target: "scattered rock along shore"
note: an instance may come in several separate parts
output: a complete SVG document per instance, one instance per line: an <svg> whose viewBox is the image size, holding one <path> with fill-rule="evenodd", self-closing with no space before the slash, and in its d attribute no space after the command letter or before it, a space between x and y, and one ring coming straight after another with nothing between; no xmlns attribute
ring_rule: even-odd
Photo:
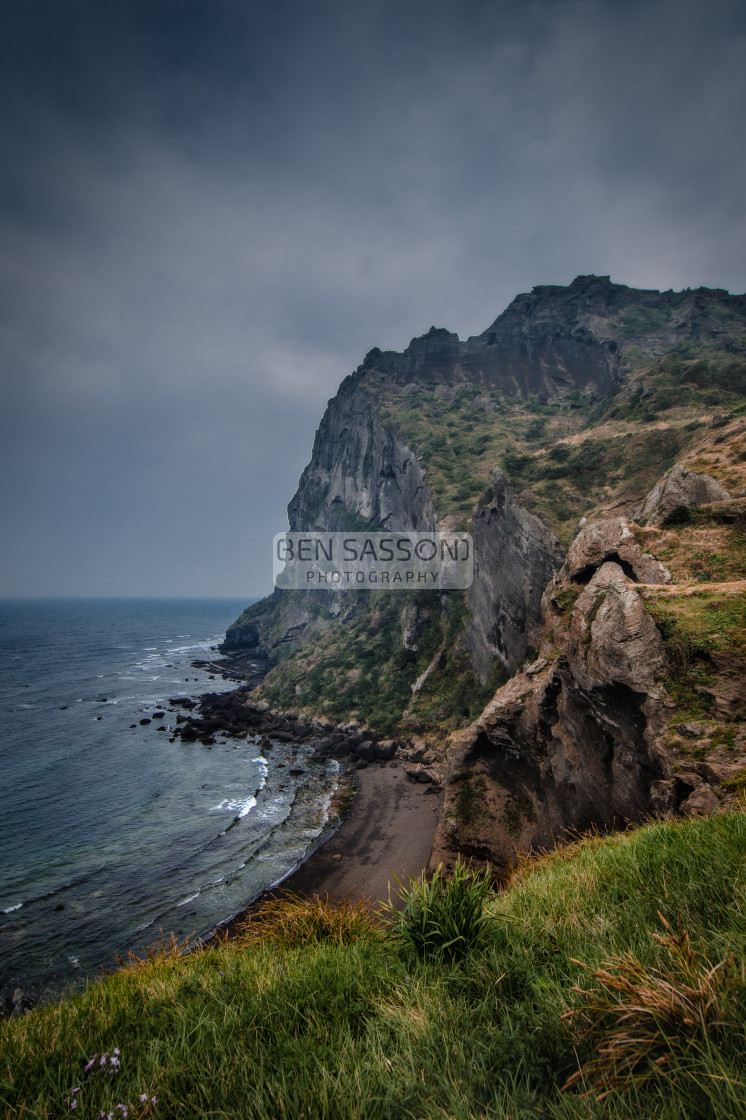
<svg viewBox="0 0 746 1120"><path fill-rule="evenodd" d="M356 721L335 724L324 718L310 718L293 712L273 710L267 702L252 700L253 685L246 684L229 693L206 693L198 701L186 696L173 696L169 701L172 708L179 709L172 737L209 746L216 742L216 736L253 737L264 752L271 752L274 742L306 744L313 748L313 759L337 759L345 769L362 769L375 764L400 763L409 780L430 786L435 791L441 788L443 776L435 754L424 741L384 738Z"/></svg>

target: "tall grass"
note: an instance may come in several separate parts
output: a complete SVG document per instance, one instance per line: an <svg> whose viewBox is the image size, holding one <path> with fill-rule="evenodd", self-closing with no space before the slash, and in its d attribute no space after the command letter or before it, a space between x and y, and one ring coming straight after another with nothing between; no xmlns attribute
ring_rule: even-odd
<svg viewBox="0 0 746 1120"><path fill-rule="evenodd" d="M459 859L450 875L446 874L441 863L429 879L424 873L419 879L411 879L408 885L398 883L399 899L390 901L385 911L392 932L401 942L413 950L420 959L455 961L479 949L486 936L486 925L491 917L485 905L492 892L490 872L471 872Z"/></svg>
<svg viewBox="0 0 746 1120"><path fill-rule="evenodd" d="M568 1080L566 1087L581 1083L601 1101L617 1088L626 1092L662 1075L688 1079L711 1049L728 1048L732 1040L738 1057L738 1025L729 1017L738 1015L734 1004L746 994L744 964L732 954L715 964L693 947L686 929L677 934L664 919L667 935L653 934L669 958L656 967L646 966L628 954L590 972L598 986L590 990L574 989L581 998L579 1005L566 1013L565 1018L582 1021L578 1038L593 1043L594 1053ZM738 1081L738 1088L745 1089L746 1083Z"/></svg>
<svg viewBox="0 0 746 1120"><path fill-rule="evenodd" d="M364 897L354 899L351 894L340 900L336 900L327 895L307 897L286 891L265 899L254 909L249 917L237 930L238 944L247 945L271 942L286 949L328 943L341 945L367 938L381 937L381 929Z"/></svg>
<svg viewBox="0 0 746 1120"><path fill-rule="evenodd" d="M244 1117L248 1120L431 1118L623 1117L627 1119L746 1118L743 1078L746 1014L740 964L746 957L746 816L731 814L706 820L655 824L617 836L584 840L520 870L509 890L484 897L489 911L481 943L456 960L401 951L400 940L365 934L350 942L324 938L286 949L272 937L220 944L181 958L165 945L147 961L105 977L81 994L0 1024L0 1117L97 1117L127 1106L129 1117ZM649 1016L647 1056L635 1074L653 1069L653 1076L623 1078L624 1062L604 1070L593 1064L619 1031L639 1038L647 1020L624 1019L627 1007L637 1006L637 989L650 992L650 1008L668 992L672 1018ZM673 938L677 940L690 972L682 971ZM737 965L711 970L733 954ZM108 1060L85 1070L95 1054Z"/></svg>

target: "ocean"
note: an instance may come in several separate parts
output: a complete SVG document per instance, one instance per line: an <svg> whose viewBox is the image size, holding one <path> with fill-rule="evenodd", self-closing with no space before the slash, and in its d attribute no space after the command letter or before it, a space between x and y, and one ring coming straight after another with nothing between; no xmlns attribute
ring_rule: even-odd
<svg viewBox="0 0 746 1120"><path fill-rule="evenodd" d="M169 712L169 698L231 689L237 686L191 667L191 660L207 658L247 601L213 600L42 600L0 602L0 995L7 1007L21 997L47 999L79 985L130 952L138 954L172 934L180 941L203 937L289 873L328 829L328 806L336 785L337 763L312 761L308 747L277 743L265 758L254 740L221 738L211 747L169 739L178 709Z"/></svg>

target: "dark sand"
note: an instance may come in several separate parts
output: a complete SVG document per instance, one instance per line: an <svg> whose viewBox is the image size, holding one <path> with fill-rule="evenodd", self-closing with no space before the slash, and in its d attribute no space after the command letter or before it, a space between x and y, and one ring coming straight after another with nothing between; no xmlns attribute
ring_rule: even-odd
<svg viewBox="0 0 746 1120"><path fill-rule="evenodd" d="M370 766L357 772L359 787L351 812L331 839L282 883L281 888L306 895L327 894L340 900L352 891L356 896L361 892L374 902L387 901L390 882L393 894L396 887L394 876L405 882L408 877L416 877L429 866L441 797L427 791L427 786L410 782L401 766Z"/></svg>
<svg viewBox="0 0 746 1120"><path fill-rule="evenodd" d="M317 895L343 899L349 894L356 898L362 895L373 903L388 901L390 884L393 898L396 891L395 875L403 882L428 868L441 800L440 795L427 792L428 786L410 782L402 767L374 765L356 772L359 785L351 811L333 836L273 890L266 893L219 929L223 936L232 937L259 903L278 892L289 891L311 897Z"/></svg>

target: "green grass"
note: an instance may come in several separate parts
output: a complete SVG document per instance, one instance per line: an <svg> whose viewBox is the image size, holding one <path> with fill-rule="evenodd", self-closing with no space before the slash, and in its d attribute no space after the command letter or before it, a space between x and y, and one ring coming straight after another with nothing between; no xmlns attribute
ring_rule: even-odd
<svg viewBox="0 0 746 1120"><path fill-rule="evenodd" d="M689 595L667 596L663 598L647 597L646 605L663 638L668 663L661 680L678 707L680 716L684 718L707 718L712 706L711 688L717 684L717 666L727 659L732 671L739 672L746 659L746 596L701 590Z"/></svg>
<svg viewBox="0 0 746 1120"><path fill-rule="evenodd" d="M468 826L488 812L483 805L484 796L486 791L486 784L483 775L479 774L472 776L467 773L460 785L459 791L455 799L453 812L459 824Z"/></svg>
<svg viewBox="0 0 746 1120"><path fill-rule="evenodd" d="M610 477L614 477L624 492L644 494L695 439L697 434L683 423L661 430L644 427L655 415L651 405L634 390L630 399L600 400L573 390L560 405L541 404L536 398L507 400L499 393L486 394L475 387L462 387L451 402L424 386L408 394L391 385L378 405L382 421L397 432L420 456L439 516L454 514L466 521L476 503L490 496L484 492L491 468L498 465L509 478L521 502L540 517L567 544L574 534L579 518L593 502L601 500ZM634 426L611 437L593 434L595 424L612 416L637 422ZM671 380L671 374L656 373L656 368L645 367L645 385L649 376ZM571 444L559 441L586 431L582 441ZM476 400L490 400L491 410L476 405ZM671 406L679 403L676 393L671 390ZM688 395L698 402L696 387Z"/></svg>
<svg viewBox="0 0 746 1120"><path fill-rule="evenodd" d="M742 963L746 953L746 815L730 814L700 821L658 823L611 837L586 839L521 870L509 890L486 899L490 914L482 943L454 964L438 957L422 960L376 930L363 929L352 944L331 939L289 948L270 940L223 944L183 957L168 949L93 984L84 993L0 1024L0 1116L32 1118L70 1116L71 1091L78 1086L76 1116L92 1117L127 1104L130 1117L353 1118L453 1118L516 1117L743 1118L746 1114L743 1066L746 1001ZM614 1087L595 1077L599 1049L617 1042L625 1011L617 1006L625 977L636 985L643 1042L635 1049L635 1066L628 1078L622 1065ZM708 1012L694 1016L692 1028L675 1016L683 999L701 1010L706 1004L695 994L709 983L728 1029ZM685 974L666 939L685 937L699 961ZM83 1069L94 1054L111 1054L119 1049L120 1073ZM660 1030L650 1021L665 984L673 1009ZM613 1091L599 1104L595 1098L609 1086ZM584 1072L570 1088L562 1088L580 1070Z"/></svg>
<svg viewBox="0 0 746 1120"><path fill-rule="evenodd" d="M442 597L436 592L421 591L391 594L362 591L345 593L345 612L321 633L284 658L265 678L260 693L273 707L310 711L334 720L357 718L385 735L437 733L465 726L478 716L506 675L498 666L485 686L475 676L460 637L468 615L463 591L453 591ZM423 620L415 651L404 649L402 642L402 611L410 603L417 603ZM446 643L442 663L432 672L413 703L412 684L424 672L442 643ZM412 704L412 716L403 721L403 712ZM447 601L447 612L443 614L443 601Z"/></svg>
<svg viewBox="0 0 746 1120"><path fill-rule="evenodd" d="M473 872L458 859L451 875L447 875L440 863L431 876L424 875L406 884L399 883L397 896L390 901L384 913L392 934L406 949L410 949L420 960L460 961L468 954L477 952L487 937L493 919L487 908L491 893L491 877L489 871Z"/></svg>

